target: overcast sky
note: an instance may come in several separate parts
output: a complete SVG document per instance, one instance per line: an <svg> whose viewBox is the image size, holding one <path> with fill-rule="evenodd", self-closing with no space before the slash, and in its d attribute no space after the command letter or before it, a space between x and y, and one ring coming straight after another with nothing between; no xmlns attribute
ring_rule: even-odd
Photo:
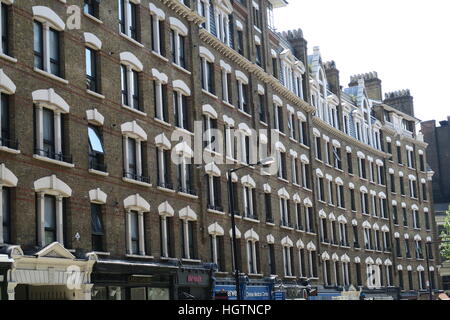
<svg viewBox="0 0 450 320"><path fill-rule="evenodd" d="M319 46L324 61L335 60L341 76L341 85L347 87L350 75L376 71L382 82L383 93L409 88L414 97L416 117L424 121L434 119L438 121L447 119L450 114L450 33L450 0L444 0L327 0L288 0L289 4L285 8L275 9L275 23L278 31L282 31L301 28L307 41L310 55L314 46Z"/></svg>

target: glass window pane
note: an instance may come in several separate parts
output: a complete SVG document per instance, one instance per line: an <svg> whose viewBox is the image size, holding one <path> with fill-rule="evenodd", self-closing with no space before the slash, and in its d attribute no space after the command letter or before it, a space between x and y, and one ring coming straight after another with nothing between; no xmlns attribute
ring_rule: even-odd
<svg viewBox="0 0 450 320"><path fill-rule="evenodd" d="M43 110L43 137L45 141L48 141L53 142L54 138L54 115L53 111L45 108Z"/></svg>
<svg viewBox="0 0 450 320"><path fill-rule="evenodd" d="M10 241L10 193L8 188L3 188L2 195L2 224L3 228L3 232L4 242L7 242L6 243Z"/></svg>
<svg viewBox="0 0 450 320"><path fill-rule="evenodd" d="M103 227L101 217L101 206L97 204L91 204L91 226L92 232L93 234L102 235L103 233Z"/></svg>
<svg viewBox="0 0 450 320"><path fill-rule="evenodd" d="M90 146L92 150L100 153L104 153L104 151L102 143L101 138L94 128L88 127L88 131L89 139Z"/></svg>
<svg viewBox="0 0 450 320"><path fill-rule="evenodd" d="M93 73L93 64L92 66L93 53L91 49L87 48L86 49L86 74L89 76L94 76Z"/></svg>
<svg viewBox="0 0 450 320"><path fill-rule="evenodd" d="M128 158L129 170L134 173L136 169L136 141L133 139L129 138L127 139L128 147Z"/></svg>
<svg viewBox="0 0 450 320"><path fill-rule="evenodd" d="M130 288L130 292L131 300L147 300L146 297L146 288L144 287L140 287L142 288Z"/></svg>
<svg viewBox="0 0 450 320"><path fill-rule="evenodd" d="M139 235L138 226L138 214L135 212L131 212L133 213L130 213L131 234L132 241L133 240L137 240Z"/></svg>
<svg viewBox="0 0 450 320"><path fill-rule="evenodd" d="M170 299L169 290L168 288L147 288L147 294L148 300L168 300Z"/></svg>
<svg viewBox="0 0 450 320"><path fill-rule="evenodd" d="M56 225L56 212L55 197L51 196L45 196L44 200L45 202L45 228L55 229Z"/></svg>
<svg viewBox="0 0 450 320"><path fill-rule="evenodd" d="M36 68L43 69L43 30L42 25L40 22L34 21L33 29L34 31L34 50L35 58L34 65Z"/></svg>

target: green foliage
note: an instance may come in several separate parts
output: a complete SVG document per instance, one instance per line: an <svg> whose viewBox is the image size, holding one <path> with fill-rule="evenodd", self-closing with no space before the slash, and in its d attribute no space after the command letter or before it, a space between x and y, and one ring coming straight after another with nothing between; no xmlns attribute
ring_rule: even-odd
<svg viewBox="0 0 450 320"><path fill-rule="evenodd" d="M441 253L442 257L446 260L450 260L450 205L449 208L446 213L447 214L445 219L444 230L441 234L441 239L443 242L440 248L441 248Z"/></svg>

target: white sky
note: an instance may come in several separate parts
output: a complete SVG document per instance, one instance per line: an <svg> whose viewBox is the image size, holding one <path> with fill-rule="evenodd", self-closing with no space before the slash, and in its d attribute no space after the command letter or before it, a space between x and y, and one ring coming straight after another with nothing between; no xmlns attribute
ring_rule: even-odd
<svg viewBox="0 0 450 320"><path fill-rule="evenodd" d="M301 28L308 43L309 55L314 46L320 46L323 61L334 60L340 72L341 86L348 87L350 75L376 71L382 82L383 93L409 88L414 98L416 117L422 120L446 120L450 113L450 101L447 100L450 90L450 0L444 0L307 0L288 0L289 4L285 8L275 9L275 24L278 31L282 31Z"/></svg>

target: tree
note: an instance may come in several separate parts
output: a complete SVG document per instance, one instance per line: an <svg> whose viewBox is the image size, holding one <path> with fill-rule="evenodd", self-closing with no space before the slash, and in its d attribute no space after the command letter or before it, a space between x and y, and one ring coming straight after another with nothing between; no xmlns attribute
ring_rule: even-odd
<svg viewBox="0 0 450 320"><path fill-rule="evenodd" d="M442 257L446 260L450 260L450 205L449 208L446 212L446 217L444 223L444 229L441 234L440 236L443 243L442 243L440 248Z"/></svg>

